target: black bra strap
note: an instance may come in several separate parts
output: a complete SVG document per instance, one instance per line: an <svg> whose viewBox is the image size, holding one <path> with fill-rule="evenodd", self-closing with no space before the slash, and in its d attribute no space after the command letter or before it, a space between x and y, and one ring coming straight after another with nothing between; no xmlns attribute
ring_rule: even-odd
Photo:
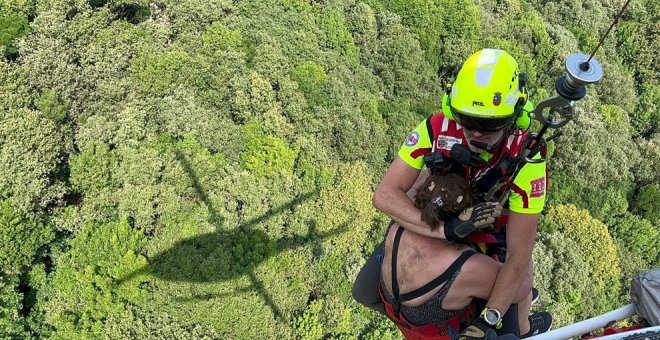
<svg viewBox="0 0 660 340"><path fill-rule="evenodd" d="M399 288L397 280L397 267L396 265L397 261L398 251L400 240L402 235L405 230L402 226L399 226L396 233L393 243L392 251L391 268L392 286L394 299L398 302L399 296Z"/></svg>
<svg viewBox="0 0 660 340"><path fill-rule="evenodd" d="M476 251L471 249L465 251L451 264L449 268L433 280L421 287L411 292L405 294L401 294L399 298L399 302L408 301L417 298L423 295L428 293L439 286L443 284L451 278L464 264L472 255L476 254Z"/></svg>

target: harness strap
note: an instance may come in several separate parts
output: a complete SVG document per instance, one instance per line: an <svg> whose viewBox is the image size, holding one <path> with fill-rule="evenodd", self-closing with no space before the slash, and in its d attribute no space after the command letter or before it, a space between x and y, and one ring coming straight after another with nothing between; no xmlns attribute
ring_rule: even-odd
<svg viewBox="0 0 660 340"><path fill-rule="evenodd" d="M426 124L429 137L431 145L431 152L435 151L435 144L434 146L435 138L434 140L435 137L433 133L433 128L431 120L431 117L430 117L426 119ZM446 117L442 119L447 119Z"/></svg>

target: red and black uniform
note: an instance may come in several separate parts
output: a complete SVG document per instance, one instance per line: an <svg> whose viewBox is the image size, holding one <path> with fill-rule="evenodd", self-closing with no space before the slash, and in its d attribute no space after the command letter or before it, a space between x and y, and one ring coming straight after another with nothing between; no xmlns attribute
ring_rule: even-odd
<svg viewBox="0 0 660 340"><path fill-rule="evenodd" d="M407 164L416 169L421 170L424 166L424 155L434 152L440 152L445 160L445 170L464 175L468 180L478 204L480 198L503 178L509 180L508 185L502 185L498 191L499 196L503 195L505 190L510 190L509 197L505 204L505 212L498 218L494 224L496 231L492 233L476 233L463 240L469 243L480 243L479 248L489 255L499 255L500 261L504 260L503 256L505 236L501 227L505 226L508 220L508 210L524 214L536 214L541 212L544 206L547 181L546 167L545 162L523 164L514 179L510 179L513 160L521 153L522 145L527 137L527 132L520 130L516 130L509 133L495 150L479 154L479 158L483 160L482 164L478 166L465 166L452 159L452 147L457 144L467 146L467 142L462 127L455 121L446 117L442 112L428 118L423 122L407 137L398 154ZM501 244L486 250L483 244ZM538 154L536 158L542 156Z"/></svg>

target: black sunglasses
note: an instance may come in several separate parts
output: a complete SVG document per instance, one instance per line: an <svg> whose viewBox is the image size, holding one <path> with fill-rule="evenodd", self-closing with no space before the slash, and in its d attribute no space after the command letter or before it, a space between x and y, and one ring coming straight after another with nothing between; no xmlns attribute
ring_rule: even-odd
<svg viewBox="0 0 660 340"><path fill-rule="evenodd" d="M457 123L459 123L465 130L484 132L495 132L510 126L512 125L515 118L513 114L509 116L501 118L483 118L471 116L457 110L456 110L450 106L451 113Z"/></svg>

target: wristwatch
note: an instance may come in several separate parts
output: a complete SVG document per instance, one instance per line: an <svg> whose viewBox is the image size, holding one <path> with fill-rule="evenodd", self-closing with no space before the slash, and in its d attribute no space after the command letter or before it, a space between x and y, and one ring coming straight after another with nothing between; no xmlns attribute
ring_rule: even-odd
<svg viewBox="0 0 660 340"><path fill-rule="evenodd" d="M492 308L487 307L482 311L481 316L488 324L498 329L501 327L502 316L499 310Z"/></svg>

